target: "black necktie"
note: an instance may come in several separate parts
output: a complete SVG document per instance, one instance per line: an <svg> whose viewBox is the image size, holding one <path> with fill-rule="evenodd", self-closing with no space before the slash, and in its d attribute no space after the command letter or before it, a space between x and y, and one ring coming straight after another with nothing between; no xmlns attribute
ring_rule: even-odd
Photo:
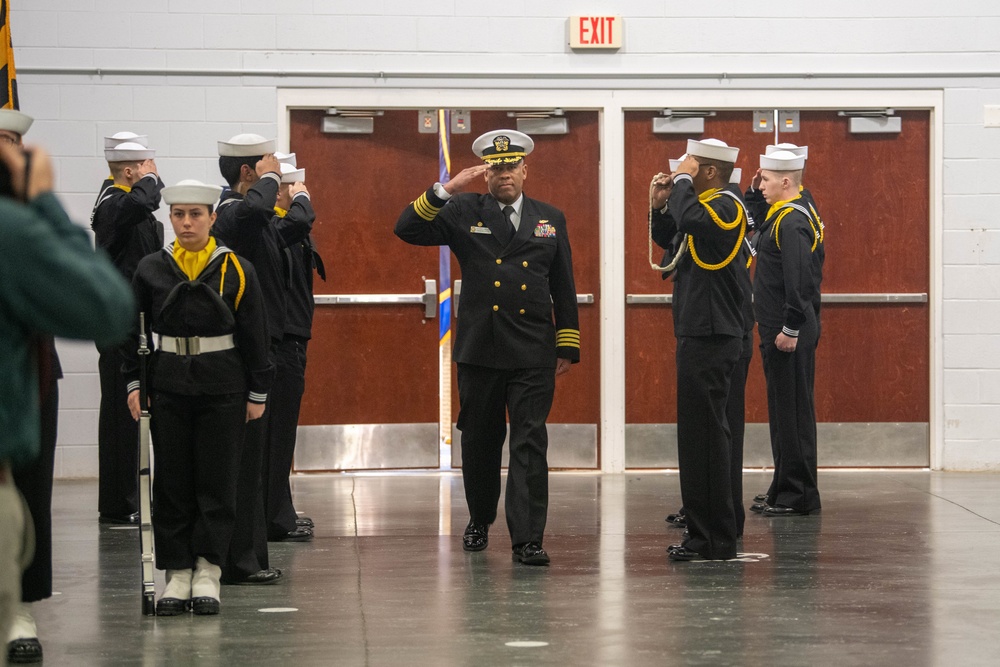
<svg viewBox="0 0 1000 667"><path fill-rule="evenodd" d="M513 223L512 217L514 213L514 209L511 205L506 205L502 210L503 213L508 225L508 231L511 238L516 234L516 229Z"/></svg>

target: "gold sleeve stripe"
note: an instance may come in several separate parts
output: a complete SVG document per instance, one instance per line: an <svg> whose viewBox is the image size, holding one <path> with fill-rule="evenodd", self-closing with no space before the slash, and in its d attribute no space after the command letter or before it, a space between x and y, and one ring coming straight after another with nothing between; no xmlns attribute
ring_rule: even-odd
<svg viewBox="0 0 1000 667"><path fill-rule="evenodd" d="M557 347L569 347L573 348L580 349L580 343L562 342L557 342Z"/></svg>
<svg viewBox="0 0 1000 667"><path fill-rule="evenodd" d="M560 329L556 331L556 336L568 335L572 335L579 338L580 334L579 330L573 329Z"/></svg>
<svg viewBox="0 0 1000 667"><path fill-rule="evenodd" d="M429 202L424 192L413 204L415 211L420 217L428 221L434 220L441 208L432 206Z"/></svg>

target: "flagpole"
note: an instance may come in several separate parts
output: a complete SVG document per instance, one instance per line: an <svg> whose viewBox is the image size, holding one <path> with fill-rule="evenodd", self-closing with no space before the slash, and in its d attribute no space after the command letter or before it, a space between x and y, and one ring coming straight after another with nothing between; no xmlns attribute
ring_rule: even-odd
<svg viewBox="0 0 1000 667"><path fill-rule="evenodd" d="M451 338L451 255L449 246L439 246L439 379L439 423L440 469L451 470L452 440L451 436L452 424ZM450 111L445 109L438 109L439 161L439 181L443 184L450 180Z"/></svg>

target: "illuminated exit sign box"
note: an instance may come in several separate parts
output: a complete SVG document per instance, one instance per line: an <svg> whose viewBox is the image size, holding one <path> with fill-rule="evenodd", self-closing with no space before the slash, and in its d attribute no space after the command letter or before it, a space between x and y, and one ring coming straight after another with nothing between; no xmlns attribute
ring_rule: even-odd
<svg viewBox="0 0 1000 667"><path fill-rule="evenodd" d="M575 49L620 49L622 44L623 25L622 16L570 16L569 21L570 48Z"/></svg>

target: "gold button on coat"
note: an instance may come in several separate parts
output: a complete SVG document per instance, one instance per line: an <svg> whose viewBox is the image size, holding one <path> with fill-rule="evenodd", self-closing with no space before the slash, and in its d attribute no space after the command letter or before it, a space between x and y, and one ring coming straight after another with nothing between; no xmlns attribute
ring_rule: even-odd
<svg viewBox="0 0 1000 667"><path fill-rule="evenodd" d="M527 288L526 284L522 284L521 288L522 290L523 291L527 289Z"/></svg>
<svg viewBox="0 0 1000 667"><path fill-rule="evenodd" d="M498 305L494 305L493 308L494 311L498 311L499 310L499 306Z"/></svg>
<svg viewBox="0 0 1000 667"><path fill-rule="evenodd" d="M523 267L528 267L528 263L527 261L523 261L522 264Z"/></svg>
<svg viewBox="0 0 1000 667"><path fill-rule="evenodd" d="M520 309L519 314L523 315L525 314L525 310L524 309Z"/></svg>
<svg viewBox="0 0 1000 667"><path fill-rule="evenodd" d="M494 285L496 286L494 287L500 287L500 281L495 281Z"/></svg>
<svg viewBox="0 0 1000 667"><path fill-rule="evenodd" d="M498 264L498 265L502 263L502 259L498 258L496 260L496 264Z"/></svg>

